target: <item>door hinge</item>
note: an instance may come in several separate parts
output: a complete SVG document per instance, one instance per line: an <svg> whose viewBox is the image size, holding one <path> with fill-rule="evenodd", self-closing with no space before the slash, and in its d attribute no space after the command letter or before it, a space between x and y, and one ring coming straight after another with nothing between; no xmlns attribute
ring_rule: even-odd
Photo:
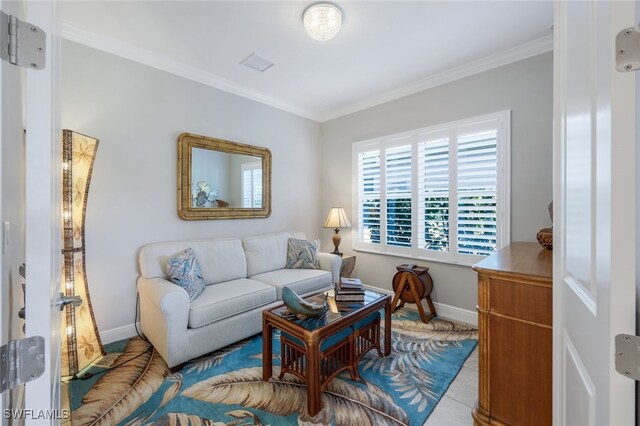
<svg viewBox="0 0 640 426"><path fill-rule="evenodd" d="M616 70L623 72L628 72L640 69L640 26L625 28L617 34L615 46L616 50Z"/></svg>
<svg viewBox="0 0 640 426"><path fill-rule="evenodd" d="M0 393L13 388L19 385L36 379L42 375L45 367L44 344L44 338L40 336L34 336L16 340L12 340L0 347Z"/></svg>
<svg viewBox="0 0 640 426"><path fill-rule="evenodd" d="M637 381L640 381L640 336L625 334L620 334L615 336L615 365L616 371L625 376Z"/></svg>
<svg viewBox="0 0 640 426"><path fill-rule="evenodd" d="M45 69L45 64L46 35L43 30L36 26L20 20L14 16L0 11L0 58L18 66L25 67L32 69Z"/></svg>

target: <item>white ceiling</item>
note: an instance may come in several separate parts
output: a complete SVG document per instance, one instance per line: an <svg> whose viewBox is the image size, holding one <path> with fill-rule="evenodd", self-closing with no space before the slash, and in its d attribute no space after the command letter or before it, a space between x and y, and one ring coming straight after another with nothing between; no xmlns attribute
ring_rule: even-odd
<svg viewBox="0 0 640 426"><path fill-rule="evenodd" d="M321 121L405 94L418 83L435 75L446 76L447 70L464 70L464 65L542 38L549 42L553 20L553 4L549 1L516 2L492 1L439 2L371 1L334 1L344 12L343 28L334 39L324 42L312 40L304 31L301 15L312 0L283 2L261 1L206 2L168 1L78 2L66 1L62 3L63 34L67 38L136 60L144 57L151 64L210 84ZM241 66L240 62L253 52L276 64L263 73Z"/></svg>

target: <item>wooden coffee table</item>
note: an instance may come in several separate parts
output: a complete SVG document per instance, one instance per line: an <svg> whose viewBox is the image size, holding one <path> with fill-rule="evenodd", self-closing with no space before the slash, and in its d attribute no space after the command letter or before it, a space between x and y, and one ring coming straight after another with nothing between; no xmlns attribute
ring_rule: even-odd
<svg viewBox="0 0 640 426"><path fill-rule="evenodd" d="M345 370L349 370L352 378L359 378L357 370L357 362L362 355L354 353L353 333L349 333L346 329L380 310L385 308L385 321L384 356L389 355L391 351L391 296L365 290L365 303L337 303L337 312L328 311L320 317L303 319L284 315L287 307L282 306L263 311L263 381L269 381L272 375L272 336L273 328L277 328L287 335L284 339L286 352L280 357L288 362L286 372L294 374L306 382L307 386L308 408L309 415L314 416L322 409L321 395L324 388L336 375ZM335 339L342 334L350 334L347 338L335 341L327 348L322 347L325 339ZM320 293L305 299L312 302L319 302L324 298L324 294ZM368 332L377 342L377 348L380 349L379 333ZM376 342L372 341L367 351L376 347Z"/></svg>

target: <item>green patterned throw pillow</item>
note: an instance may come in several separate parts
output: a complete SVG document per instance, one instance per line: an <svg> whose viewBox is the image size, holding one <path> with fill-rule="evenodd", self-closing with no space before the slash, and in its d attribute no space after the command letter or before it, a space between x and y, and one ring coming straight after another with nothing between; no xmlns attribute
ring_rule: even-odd
<svg viewBox="0 0 640 426"><path fill-rule="evenodd" d="M193 249L189 248L168 260L168 279L175 284L180 286L187 291L189 297L189 301L192 301L201 294L206 286L200 267L199 263Z"/></svg>
<svg viewBox="0 0 640 426"><path fill-rule="evenodd" d="M320 269L318 254L320 243L319 239L312 241L312 242L305 240L290 238L288 241L287 260L286 269Z"/></svg>

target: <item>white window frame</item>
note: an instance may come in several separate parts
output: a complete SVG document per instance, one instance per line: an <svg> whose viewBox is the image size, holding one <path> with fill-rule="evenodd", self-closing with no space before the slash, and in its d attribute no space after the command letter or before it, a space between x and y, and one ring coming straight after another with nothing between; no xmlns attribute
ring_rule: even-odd
<svg viewBox="0 0 640 426"><path fill-rule="evenodd" d="M450 190L449 203L449 237L449 251L445 252L418 248L417 230L418 214L418 202L417 179L418 161L416 153L418 143L424 140L426 134L449 134L449 180L455 184L457 173L457 137L459 129L466 127L479 127L497 121L497 162L496 251L510 243L510 234L511 172L510 168L511 148L511 110L505 110L498 112L469 118L354 143L352 147L352 238L354 251L365 252L415 259L471 266L486 256L457 253L457 191ZM404 145L408 143L412 143L412 247L400 247L386 244L386 203L381 200L386 192L385 171L385 148ZM381 195L380 212L380 243L365 243L358 240L361 233L359 218L358 159L359 153L371 150L380 150L380 191Z"/></svg>

